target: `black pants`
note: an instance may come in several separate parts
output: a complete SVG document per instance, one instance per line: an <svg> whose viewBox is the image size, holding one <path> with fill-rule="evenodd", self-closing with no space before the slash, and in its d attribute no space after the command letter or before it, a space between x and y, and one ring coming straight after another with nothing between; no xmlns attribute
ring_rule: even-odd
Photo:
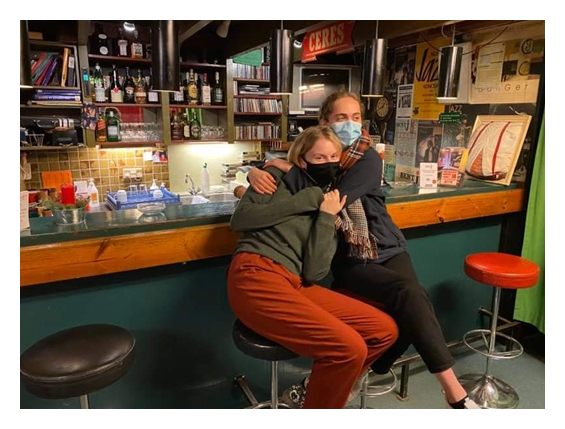
<svg viewBox="0 0 565 429"><path fill-rule="evenodd" d="M352 292L384 305L384 310L394 318L399 328L399 337L395 344L384 353L372 366L373 371L380 374L386 374L392 365L407 349L412 343L431 373L438 373L451 368L454 364L454 360L446 345L445 340L426 290L419 283L408 253L402 253L381 264L359 264L353 265L345 263L342 259L334 259L332 266L332 272L335 280L334 289L345 288Z"/></svg>

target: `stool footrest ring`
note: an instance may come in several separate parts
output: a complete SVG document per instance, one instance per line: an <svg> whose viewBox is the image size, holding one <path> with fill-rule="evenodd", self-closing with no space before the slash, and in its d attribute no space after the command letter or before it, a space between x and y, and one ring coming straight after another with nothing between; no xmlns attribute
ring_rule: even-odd
<svg viewBox="0 0 565 429"><path fill-rule="evenodd" d="M491 331L486 329L477 329L467 332L463 337L463 342L468 348L486 357L496 360L507 360L514 359L522 355L524 350L521 344L517 340L510 336L502 333L497 332L495 335L510 341L514 343L519 349L505 352L496 352L490 353L488 350L489 346L489 342L486 337L493 334ZM487 352L479 349L470 344L476 338L469 338L471 337L475 337L479 334L483 337L484 344L487 348Z"/></svg>
<svg viewBox="0 0 565 429"><path fill-rule="evenodd" d="M372 385L370 381L371 374L376 374L371 370L369 370L366 378L363 384L363 387L360 393L361 396L371 397L375 397L387 394L395 389L397 385L397 377L394 371L390 368L389 372L392 376L393 380L390 384L382 385Z"/></svg>

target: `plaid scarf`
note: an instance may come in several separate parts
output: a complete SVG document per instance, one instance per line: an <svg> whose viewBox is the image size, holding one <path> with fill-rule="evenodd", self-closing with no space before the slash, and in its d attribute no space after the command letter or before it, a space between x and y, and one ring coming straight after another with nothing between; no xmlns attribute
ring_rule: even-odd
<svg viewBox="0 0 565 429"><path fill-rule="evenodd" d="M369 230L366 214L362 204L361 199L358 199L342 210L336 218L336 229L343 231L346 242L350 245L348 256L363 259L375 259L378 257L377 252L377 239ZM342 176L361 158L372 143L370 136L364 129L361 137L346 150L342 154L340 161L341 167L343 171Z"/></svg>

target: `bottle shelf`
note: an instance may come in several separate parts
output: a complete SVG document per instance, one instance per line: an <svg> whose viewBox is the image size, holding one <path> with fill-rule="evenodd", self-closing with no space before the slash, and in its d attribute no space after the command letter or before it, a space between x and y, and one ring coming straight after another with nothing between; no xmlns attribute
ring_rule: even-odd
<svg viewBox="0 0 565 429"><path fill-rule="evenodd" d="M152 104L144 103L146 104L128 103L99 103L95 102L94 105L97 107L129 107L150 108L161 108L160 102L159 104Z"/></svg>
<svg viewBox="0 0 565 429"><path fill-rule="evenodd" d="M107 56L103 55L89 54L89 59L96 60L97 62L108 63L132 64L137 64L141 65L142 64L151 65L151 59L143 59L126 57L114 56Z"/></svg>
<svg viewBox="0 0 565 429"><path fill-rule="evenodd" d="M152 147L163 143L160 141L131 141L123 142L125 141L113 142L102 142L96 141L96 145L100 145L100 147L109 148L113 147L117 148L136 147Z"/></svg>
<svg viewBox="0 0 565 429"><path fill-rule="evenodd" d="M209 106L197 105L180 105L172 104L171 106L170 104L170 109L184 109L188 108L197 109L202 109L219 110L223 110L227 109L227 106L217 106L213 105Z"/></svg>
<svg viewBox="0 0 565 429"><path fill-rule="evenodd" d="M95 60L99 62L106 63L135 64L144 65L151 65L152 61L153 60L144 58L143 59L127 57L115 56L108 56L92 54L89 54L89 59ZM181 62L180 64L181 68L210 69L225 69L226 65L192 62Z"/></svg>
<svg viewBox="0 0 565 429"><path fill-rule="evenodd" d="M28 105L24 104L20 105L20 108L25 109L81 109L82 105L71 104L67 104L61 103L63 104L51 105Z"/></svg>

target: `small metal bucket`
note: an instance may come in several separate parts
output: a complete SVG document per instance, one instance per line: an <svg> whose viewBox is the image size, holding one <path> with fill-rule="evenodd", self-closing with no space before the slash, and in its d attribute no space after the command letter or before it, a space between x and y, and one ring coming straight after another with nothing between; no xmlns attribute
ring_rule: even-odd
<svg viewBox="0 0 565 429"><path fill-rule="evenodd" d="M52 211L55 223L59 225L70 225L79 224L85 221L86 217L86 210L83 208L76 208L78 209L62 210L54 210Z"/></svg>

